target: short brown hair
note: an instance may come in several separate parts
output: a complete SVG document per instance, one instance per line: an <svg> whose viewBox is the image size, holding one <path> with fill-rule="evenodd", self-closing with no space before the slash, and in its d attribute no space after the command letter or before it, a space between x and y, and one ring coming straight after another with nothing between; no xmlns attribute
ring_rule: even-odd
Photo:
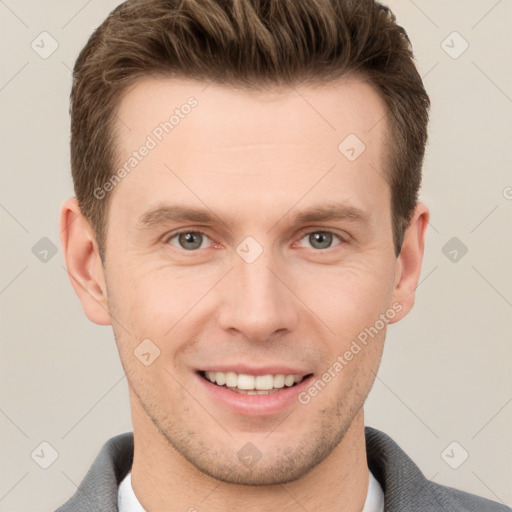
<svg viewBox="0 0 512 512"><path fill-rule="evenodd" d="M276 85L294 86L300 83L324 83L348 74L357 75L372 85L384 101L387 111L386 127L387 147L385 173L391 188L394 247L396 255L400 253L404 233L417 201L426 142L430 101L414 63L410 40L389 9L374 0L128 0L116 8L94 32L80 54L74 67L71 97L71 167L76 196L82 213L88 218L95 232L102 260L105 254L109 195L99 200L93 192L113 175L116 165L115 121L121 94L139 79L150 76L184 77L251 89Z"/></svg>

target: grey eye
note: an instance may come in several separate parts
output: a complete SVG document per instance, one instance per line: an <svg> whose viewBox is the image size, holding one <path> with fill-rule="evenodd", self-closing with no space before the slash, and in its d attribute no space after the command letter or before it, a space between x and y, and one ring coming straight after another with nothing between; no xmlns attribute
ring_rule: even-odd
<svg viewBox="0 0 512 512"><path fill-rule="evenodd" d="M202 248L204 244L207 239L206 235L200 232L194 232L186 232L178 233L173 236L168 241L173 245L185 250L192 251ZM176 239L176 243L172 242Z"/></svg>
<svg viewBox="0 0 512 512"><path fill-rule="evenodd" d="M328 231L316 231L308 234L302 239L306 239L312 248L317 249L327 249L331 247L335 238L340 239L337 235Z"/></svg>

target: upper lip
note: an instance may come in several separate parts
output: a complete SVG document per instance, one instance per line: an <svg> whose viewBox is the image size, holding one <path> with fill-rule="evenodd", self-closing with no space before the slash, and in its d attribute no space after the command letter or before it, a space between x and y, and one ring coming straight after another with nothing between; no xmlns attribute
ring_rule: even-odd
<svg viewBox="0 0 512 512"><path fill-rule="evenodd" d="M233 372L239 374L244 374L257 376L266 375L275 375L279 374L290 375L299 375L303 377L313 372L290 366L272 365L257 367L240 364L232 365L224 365L210 365L197 370L203 372L223 372L221 373Z"/></svg>

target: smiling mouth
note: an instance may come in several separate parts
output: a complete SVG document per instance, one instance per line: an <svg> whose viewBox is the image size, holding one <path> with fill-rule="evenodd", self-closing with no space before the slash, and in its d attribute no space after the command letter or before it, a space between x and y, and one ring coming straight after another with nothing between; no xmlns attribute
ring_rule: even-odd
<svg viewBox="0 0 512 512"><path fill-rule="evenodd" d="M240 373L230 372L211 372L199 371L198 374L207 381L220 387L223 387L236 393L250 395L268 395L295 386L313 374L301 375L270 374L257 376Z"/></svg>

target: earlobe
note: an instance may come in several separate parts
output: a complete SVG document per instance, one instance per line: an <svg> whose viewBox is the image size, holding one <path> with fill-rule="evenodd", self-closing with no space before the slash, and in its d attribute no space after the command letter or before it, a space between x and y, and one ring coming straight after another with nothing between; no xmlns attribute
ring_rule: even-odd
<svg viewBox="0 0 512 512"><path fill-rule="evenodd" d="M84 312L89 320L100 325L111 325L110 316L108 309L107 296L103 267L99 254L94 232L88 220L81 212L76 198L68 198L61 207L60 220L60 235L62 248L70 281L82 305Z"/></svg>
<svg viewBox="0 0 512 512"><path fill-rule="evenodd" d="M415 297L415 292L418 285L421 272L424 250L426 231L428 225L429 215L429 209L422 203L418 203L415 208L409 225L405 231L401 251L396 263L395 279L393 295L393 302L401 304L402 308L400 314L395 317L391 324L404 317L413 308Z"/></svg>

